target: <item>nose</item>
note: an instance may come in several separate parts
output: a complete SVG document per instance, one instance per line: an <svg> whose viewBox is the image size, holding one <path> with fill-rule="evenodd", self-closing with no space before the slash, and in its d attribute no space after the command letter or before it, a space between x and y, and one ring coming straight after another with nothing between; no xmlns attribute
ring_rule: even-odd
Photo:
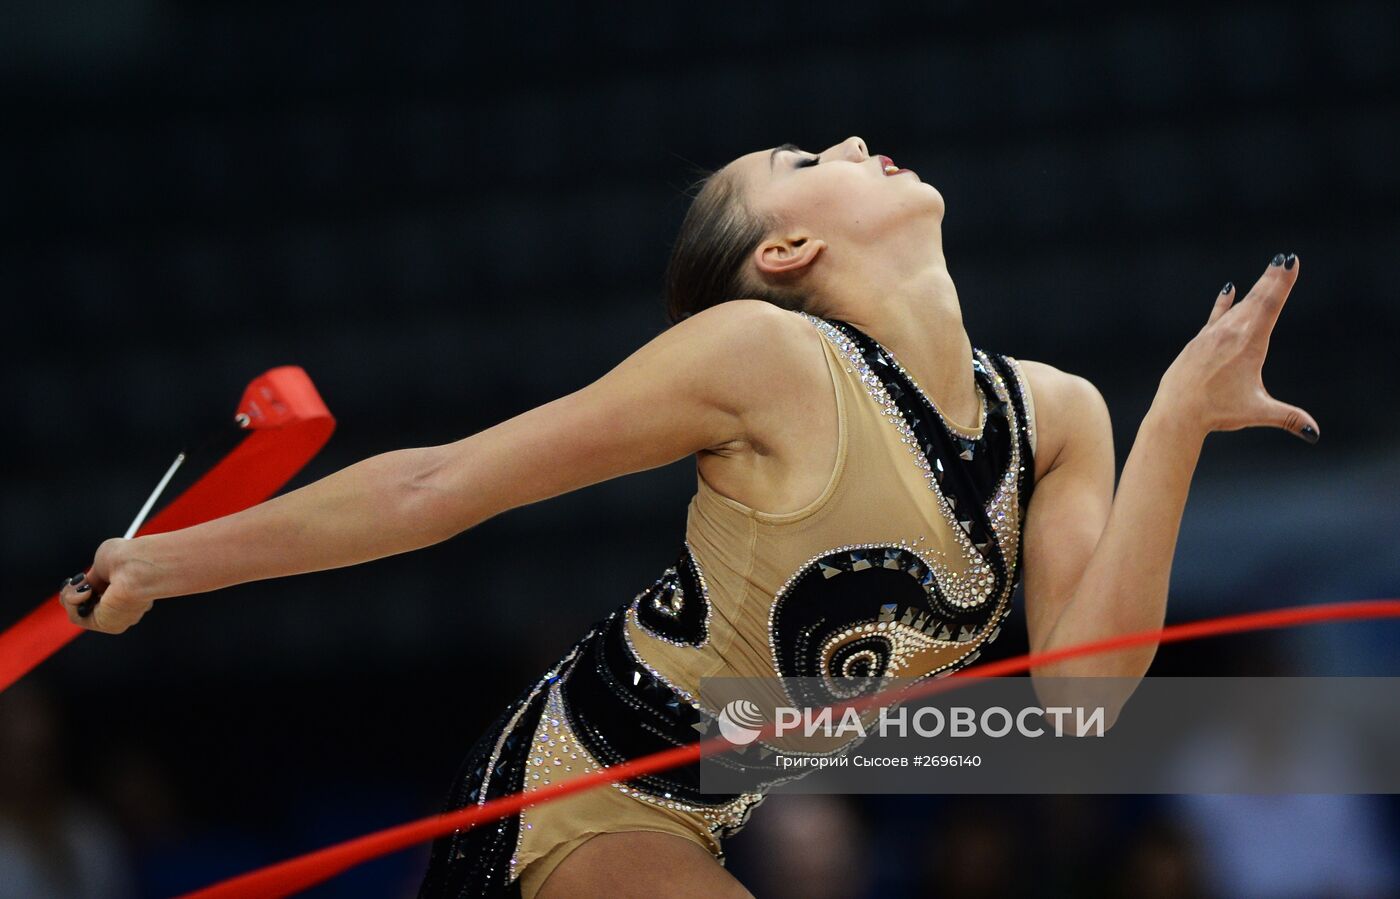
<svg viewBox="0 0 1400 899"><path fill-rule="evenodd" d="M858 136L851 136L845 140L830 147L822 156L828 159L845 159L857 162L862 162L870 158L866 145L863 139Z"/></svg>

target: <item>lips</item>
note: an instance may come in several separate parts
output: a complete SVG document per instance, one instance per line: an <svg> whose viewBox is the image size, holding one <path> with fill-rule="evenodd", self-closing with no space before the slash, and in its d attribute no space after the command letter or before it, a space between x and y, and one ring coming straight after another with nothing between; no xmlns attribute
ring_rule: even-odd
<svg viewBox="0 0 1400 899"><path fill-rule="evenodd" d="M886 176L891 176L903 173L911 172L911 170L898 167L888 156L878 155L877 156L881 163L883 171Z"/></svg>

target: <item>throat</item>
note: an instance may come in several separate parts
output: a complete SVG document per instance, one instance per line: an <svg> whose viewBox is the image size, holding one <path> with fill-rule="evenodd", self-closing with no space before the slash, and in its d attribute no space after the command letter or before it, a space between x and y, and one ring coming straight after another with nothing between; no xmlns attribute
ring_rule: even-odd
<svg viewBox="0 0 1400 899"><path fill-rule="evenodd" d="M969 432L979 431L984 423L984 398L974 372L974 356L969 342L964 333L961 344L952 348L948 354L940 358L924 357L911 364L886 347L886 352L895 358L905 373L945 421L957 429Z"/></svg>
<svg viewBox="0 0 1400 899"><path fill-rule="evenodd" d="M981 432L985 423L985 407L982 393L969 373L969 386L956 392L957 402L948 402L940 400L940 394L923 387L924 393L937 412L952 429L962 432L969 436L976 436ZM942 396L951 396L946 391Z"/></svg>
<svg viewBox="0 0 1400 899"><path fill-rule="evenodd" d="M945 302L898 303L889 298L885 304L842 319L868 336L891 358L916 385L945 421L967 431L976 430L982 424L983 394L974 371L975 356L949 281L949 299Z"/></svg>

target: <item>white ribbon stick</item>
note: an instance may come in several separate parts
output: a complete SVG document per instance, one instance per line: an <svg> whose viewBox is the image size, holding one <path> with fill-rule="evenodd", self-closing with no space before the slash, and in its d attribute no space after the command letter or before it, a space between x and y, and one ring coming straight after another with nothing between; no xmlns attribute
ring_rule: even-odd
<svg viewBox="0 0 1400 899"><path fill-rule="evenodd" d="M185 458L185 454L182 450L177 456L134 519L124 535L124 539L131 539L136 533L144 522L151 509Z"/></svg>

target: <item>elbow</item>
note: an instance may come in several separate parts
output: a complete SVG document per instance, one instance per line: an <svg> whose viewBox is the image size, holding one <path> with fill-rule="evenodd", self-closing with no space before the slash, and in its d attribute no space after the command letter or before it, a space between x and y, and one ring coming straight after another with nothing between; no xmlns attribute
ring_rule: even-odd
<svg viewBox="0 0 1400 899"><path fill-rule="evenodd" d="M491 515L483 506L486 491L474 490L467 475L468 442L464 440L453 444L419 448L403 451L412 454L400 471L396 488L396 503L404 519L412 523L426 545L444 541L480 523Z"/></svg>
<svg viewBox="0 0 1400 899"><path fill-rule="evenodd" d="M1059 676L1039 675L1032 673L1032 686L1042 709L1064 715L1066 721L1087 722L1094 726L1086 728L1064 730L1067 735L1100 736L1112 729L1129 699L1141 681L1141 677L1109 676Z"/></svg>
<svg viewBox="0 0 1400 899"><path fill-rule="evenodd" d="M452 466L446 447L436 446L400 450L381 456L388 464L385 480L388 487L386 502L394 519L409 536L414 548L426 547L446 540L471 526L470 514L462 507L461 492L453 483Z"/></svg>
<svg viewBox="0 0 1400 899"><path fill-rule="evenodd" d="M443 477L446 466L446 455L442 446L432 446L399 451L405 454L405 465L400 469L399 488L404 495L410 497L417 496L438 489Z"/></svg>

